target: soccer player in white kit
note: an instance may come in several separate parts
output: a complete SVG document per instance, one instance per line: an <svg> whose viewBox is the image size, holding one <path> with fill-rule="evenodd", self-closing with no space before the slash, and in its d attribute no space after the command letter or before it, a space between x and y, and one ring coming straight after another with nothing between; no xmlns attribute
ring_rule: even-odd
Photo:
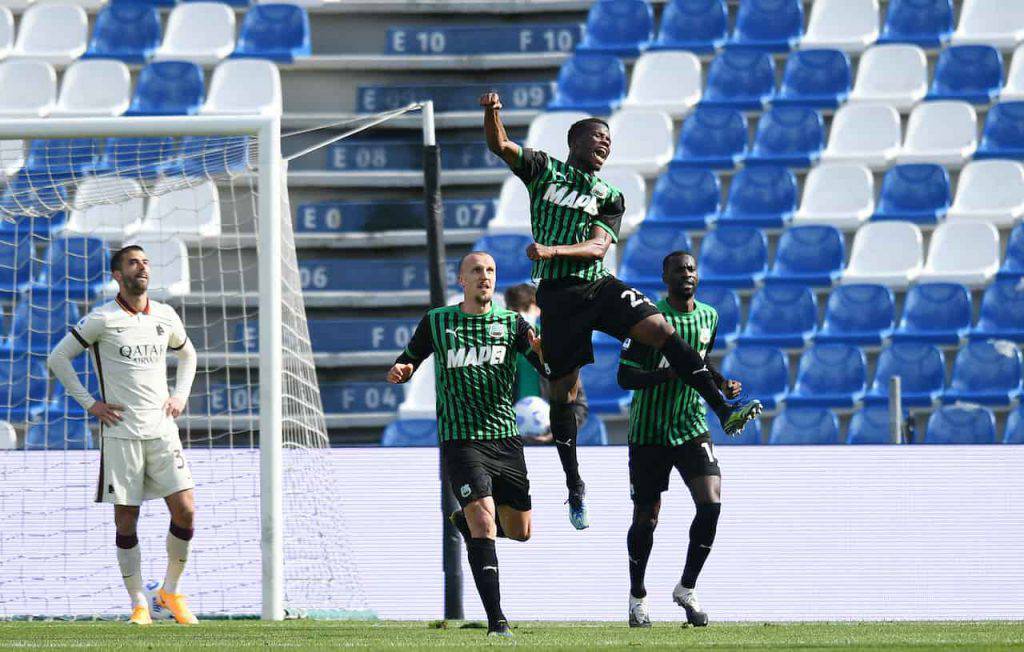
<svg viewBox="0 0 1024 652"><path fill-rule="evenodd" d="M127 246L114 253L111 260L112 274L120 290L115 300L95 308L66 335L50 354L47 365L74 399L101 422L101 459L96 502L113 503L118 561L133 607L130 623L144 625L152 623L141 574L141 553L136 532L140 504L146 499L164 498L171 515L167 544L168 564L164 581L156 596L159 604L170 611L178 623L191 624L198 622L177 587L189 553L194 517L193 481L174 420L183 413L197 369L197 354L174 308L148 299L149 261L141 247ZM78 379L70 360L90 349L100 383L101 399L94 398ZM179 357L173 394L168 390L166 353L169 349Z"/></svg>

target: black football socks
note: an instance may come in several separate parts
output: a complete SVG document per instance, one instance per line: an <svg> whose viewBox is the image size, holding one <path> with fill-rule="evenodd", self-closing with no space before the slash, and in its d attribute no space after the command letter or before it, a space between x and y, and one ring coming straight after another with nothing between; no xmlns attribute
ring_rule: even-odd
<svg viewBox="0 0 1024 652"><path fill-rule="evenodd" d="M696 512L689 531L689 542L684 569L681 579L684 588L693 589L710 551L715 538L721 507L721 503L705 503L696 505Z"/></svg>
<svg viewBox="0 0 1024 652"><path fill-rule="evenodd" d="M550 418L552 435L566 479L566 485L571 490L578 490L583 483L579 473L579 467L577 455L577 425L576 416L571 403L566 403L552 401L550 405Z"/></svg>
<svg viewBox="0 0 1024 652"><path fill-rule="evenodd" d="M488 618L489 629L495 629L500 621L506 620L500 606L500 597L498 564L494 539L472 538L467 543L468 558L476 586Z"/></svg>

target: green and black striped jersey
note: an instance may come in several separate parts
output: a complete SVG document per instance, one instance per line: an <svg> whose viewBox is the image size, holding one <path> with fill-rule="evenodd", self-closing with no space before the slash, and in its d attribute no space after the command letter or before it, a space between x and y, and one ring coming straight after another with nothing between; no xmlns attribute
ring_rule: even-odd
<svg viewBox="0 0 1024 652"><path fill-rule="evenodd" d="M435 354L436 405L439 441L460 440L492 440L518 436L514 407L517 353L530 352L528 333L531 327L518 313L499 308L493 305L489 312L479 315L464 313L458 305L442 307L428 311L418 325L407 347L396 362L419 364L431 354Z"/></svg>
<svg viewBox="0 0 1024 652"><path fill-rule="evenodd" d="M535 242L545 245L573 245L589 240L594 225L608 232L615 243L618 239L618 233L625 208L622 192L594 175L555 159L541 151L521 147L519 161L511 169L526 185L529 194L532 232ZM601 260L587 261L564 258L533 262L532 275L534 279L556 279L571 276L586 280L595 280L610 274Z"/></svg>
<svg viewBox="0 0 1024 652"><path fill-rule="evenodd" d="M678 378L655 386L637 390L633 394L629 417L628 440L630 444L676 446L708 432L705 405L697 392ZM696 300L694 311L681 313L672 308L666 298L655 304L683 339L706 359L713 347L717 330L718 314L714 308ZM620 363L647 371L668 367L668 362L658 350L627 340L623 343Z"/></svg>

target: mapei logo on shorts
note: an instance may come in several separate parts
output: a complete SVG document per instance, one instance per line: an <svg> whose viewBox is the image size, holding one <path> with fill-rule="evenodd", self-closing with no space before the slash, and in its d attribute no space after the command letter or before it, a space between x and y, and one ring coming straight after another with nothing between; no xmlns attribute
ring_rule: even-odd
<svg viewBox="0 0 1024 652"><path fill-rule="evenodd" d="M477 347L466 347L447 350L446 367L450 369L473 366L494 365L500 365L506 361L507 346L481 346Z"/></svg>
<svg viewBox="0 0 1024 652"><path fill-rule="evenodd" d="M460 487L460 493L463 498L468 498L471 493L471 488L469 484L465 484Z"/></svg>
<svg viewBox="0 0 1024 652"><path fill-rule="evenodd" d="M498 339L504 338L507 332L504 324L500 323L493 323L488 327L488 332L491 338Z"/></svg>

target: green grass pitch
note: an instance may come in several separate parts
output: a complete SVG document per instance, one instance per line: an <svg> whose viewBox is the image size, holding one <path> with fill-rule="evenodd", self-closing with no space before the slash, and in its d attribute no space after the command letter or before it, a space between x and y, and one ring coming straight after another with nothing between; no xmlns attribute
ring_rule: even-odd
<svg viewBox="0 0 1024 652"><path fill-rule="evenodd" d="M122 622L0 622L0 649L62 649L133 650L196 649L225 650L288 648L296 650L318 649L409 649L472 648L514 645L519 648L570 649L713 649L718 650L771 649L829 650L834 649L887 650L925 650L929 649L994 650L1024 649L1024 622L987 621L972 622L720 623L704 629L682 628L678 622L657 623L650 630L631 630L622 623L514 622L515 640L487 639L480 627L446 623L380 621L362 622L295 621L268 623L250 621L210 621L191 628L163 622L146 628L134 628Z"/></svg>

